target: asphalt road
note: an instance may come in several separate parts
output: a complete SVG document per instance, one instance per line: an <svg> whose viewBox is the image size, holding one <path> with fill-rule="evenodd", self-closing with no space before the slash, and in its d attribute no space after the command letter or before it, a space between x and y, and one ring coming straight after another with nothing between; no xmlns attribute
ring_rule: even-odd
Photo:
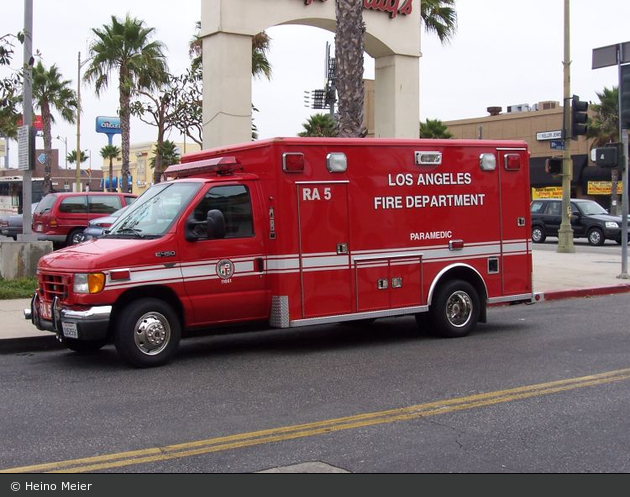
<svg viewBox="0 0 630 497"><path fill-rule="evenodd" d="M369 326L326 326L290 331L251 332L185 340L174 362L163 368L147 370L127 369L110 345L95 355L83 356L64 350L0 355L0 470L26 466L25 471L182 472L251 472L317 461L350 472L629 472L630 340L628 325L628 294L613 296L490 309L489 324L481 325L476 333L464 339L448 340L419 337L413 318L380 320Z"/></svg>

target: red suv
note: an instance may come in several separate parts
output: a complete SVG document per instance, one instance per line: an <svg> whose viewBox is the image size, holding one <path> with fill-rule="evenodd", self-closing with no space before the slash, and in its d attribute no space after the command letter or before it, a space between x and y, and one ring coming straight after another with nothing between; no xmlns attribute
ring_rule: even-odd
<svg viewBox="0 0 630 497"><path fill-rule="evenodd" d="M106 216L131 203L135 200L136 196L131 194L103 192L68 192L64 193L51 193L44 197L39 203L33 214L32 230L37 235L39 240L51 241L57 246L73 245L82 241L82 232L87 226L89 221L95 218Z"/></svg>

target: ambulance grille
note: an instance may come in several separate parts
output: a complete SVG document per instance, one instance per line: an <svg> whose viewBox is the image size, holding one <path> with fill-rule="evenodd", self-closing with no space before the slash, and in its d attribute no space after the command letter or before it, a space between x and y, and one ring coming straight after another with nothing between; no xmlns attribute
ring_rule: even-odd
<svg viewBox="0 0 630 497"><path fill-rule="evenodd" d="M63 301L68 295L68 291L70 283L70 275L65 275L45 274L40 273L39 278L39 285L41 293L40 296L44 301L52 301L56 296Z"/></svg>

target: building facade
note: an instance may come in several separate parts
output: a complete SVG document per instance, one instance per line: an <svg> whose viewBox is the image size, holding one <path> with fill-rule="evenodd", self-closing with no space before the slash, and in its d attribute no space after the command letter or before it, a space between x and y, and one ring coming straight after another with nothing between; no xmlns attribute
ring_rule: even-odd
<svg viewBox="0 0 630 497"><path fill-rule="evenodd" d="M563 152L562 130L563 118L563 106L554 101L544 101L533 105L525 104L509 106L504 113L502 107L489 107L487 116L477 118L446 121L446 125L455 138L464 139L513 139L522 140L528 143L531 155L530 164L530 178L532 190L532 198L540 198L544 197L561 198L561 177L551 175L545 172L545 163L548 158L562 156ZM610 209L611 187L611 169L596 167L590 159L592 141L581 135L578 140L572 141L571 152L573 163L573 175L571 183L571 195L575 198L590 198Z"/></svg>
<svg viewBox="0 0 630 497"><path fill-rule="evenodd" d="M155 142L143 142L130 145L129 168L133 194L140 195L153 184L153 169L151 162L155 155ZM120 190L122 179L122 159L119 157L113 160L113 190ZM200 146L195 143L175 143L180 151L180 155L187 153L196 152L200 150ZM103 190L110 190L109 165L109 161L104 161L102 165L103 179Z"/></svg>

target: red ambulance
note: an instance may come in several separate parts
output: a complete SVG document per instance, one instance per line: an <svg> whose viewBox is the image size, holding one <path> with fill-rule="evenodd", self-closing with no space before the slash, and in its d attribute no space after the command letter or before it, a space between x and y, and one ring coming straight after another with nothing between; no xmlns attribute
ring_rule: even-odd
<svg viewBox="0 0 630 497"><path fill-rule="evenodd" d="M52 253L39 260L38 289L25 316L40 329L53 331L71 350L92 352L112 340L122 358L138 368L163 364L174 355L183 331L220 324L263 321L280 328L411 315L432 334L447 337L464 337L485 319L488 304L533 301L529 200L529 156L526 143L520 141L279 138L207 150L185 156L182 164L167 168L167 180L151 187L113 224L106 236Z"/></svg>

